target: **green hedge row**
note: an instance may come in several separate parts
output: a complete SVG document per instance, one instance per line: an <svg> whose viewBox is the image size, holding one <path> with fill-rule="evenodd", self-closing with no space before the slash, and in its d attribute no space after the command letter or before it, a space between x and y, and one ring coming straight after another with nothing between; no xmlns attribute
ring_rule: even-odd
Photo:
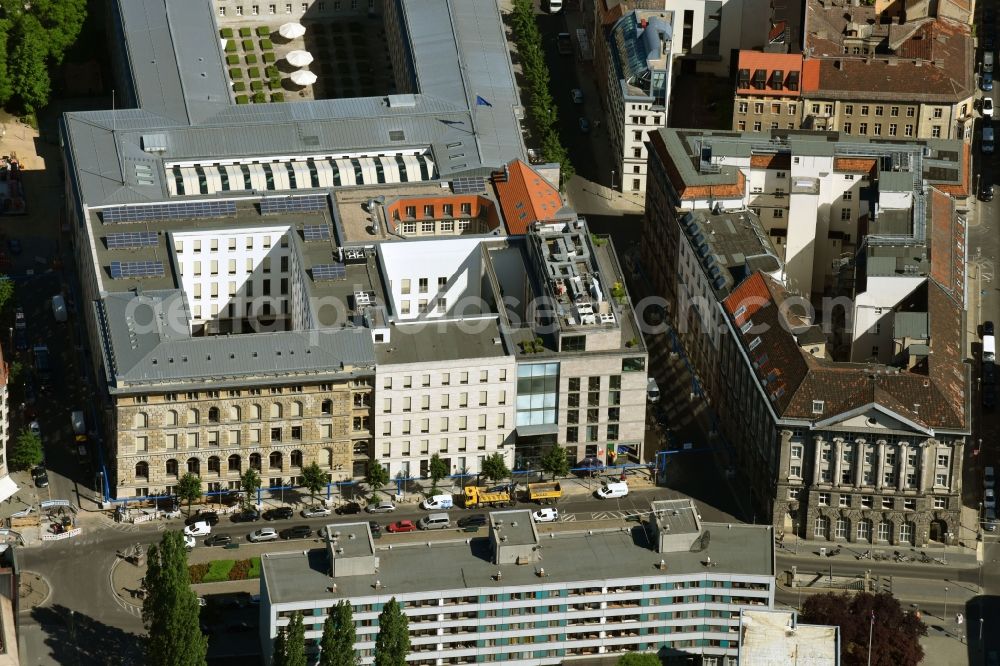
<svg viewBox="0 0 1000 666"><path fill-rule="evenodd" d="M216 560L206 564L189 565L189 577L192 584L254 579L260 578L260 557L248 558L250 559L234 560L230 559Z"/></svg>

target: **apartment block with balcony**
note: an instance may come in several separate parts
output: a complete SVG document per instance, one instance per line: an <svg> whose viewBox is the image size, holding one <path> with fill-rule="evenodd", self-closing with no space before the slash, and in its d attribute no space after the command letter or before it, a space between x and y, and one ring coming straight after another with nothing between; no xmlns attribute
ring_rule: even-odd
<svg viewBox="0 0 1000 666"><path fill-rule="evenodd" d="M367 523L330 525L331 539L322 550L272 554L261 563L261 641L268 661L276 633L296 611L304 615L307 651L315 655L327 612L341 600L350 601L358 629L355 647L363 664L372 663L379 613L391 597L400 603L409 621L411 651L407 662L419 664L466 664L486 661L555 664L634 651L655 652L664 649L701 657L703 664L736 664L741 611L774 606L773 531L770 527L703 523L690 499L654 502L634 535L622 530L583 530L568 524L535 525L526 510L490 512L487 537L464 541L444 540L380 547L371 537ZM455 570L463 571L464 582L456 586ZM637 536L650 545L636 546Z"/></svg>

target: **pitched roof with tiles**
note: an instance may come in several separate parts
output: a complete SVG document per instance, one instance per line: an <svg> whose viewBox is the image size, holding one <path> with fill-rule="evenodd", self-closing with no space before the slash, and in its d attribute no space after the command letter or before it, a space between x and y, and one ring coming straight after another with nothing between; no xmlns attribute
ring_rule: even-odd
<svg viewBox="0 0 1000 666"><path fill-rule="evenodd" d="M737 83L737 94L744 94L758 96L799 97L801 88L802 55L798 54L791 54L742 50L739 52L738 69L749 71L749 80L752 84L746 87L741 87L738 78ZM765 71L765 88L756 88L752 85L756 71ZM788 86L789 76L793 71L799 79L798 86L794 90ZM771 87L772 78L775 72L781 72L781 87Z"/></svg>
<svg viewBox="0 0 1000 666"><path fill-rule="evenodd" d="M921 428L966 432L969 428L968 401L969 373L962 359L962 309L959 303L932 279L917 289L924 289L931 331L929 356L913 372L893 367L842 363L815 358L802 350L792 332L785 302L788 295L780 284L759 272L745 280L724 302L724 306L753 365L758 379L779 418L821 420L876 406L890 411ZM814 401L823 401L822 415L814 411Z"/></svg>
<svg viewBox="0 0 1000 666"><path fill-rule="evenodd" d="M954 297L961 301L964 297L966 254L966 226L960 222L955 212L954 199L936 188L930 188L929 204L928 209L929 217L931 276Z"/></svg>
<svg viewBox="0 0 1000 666"><path fill-rule="evenodd" d="M522 235L526 233L528 226L534 222L553 219L559 215L564 206L558 190L528 165L520 160L514 160L507 165L503 176L495 175L493 181L502 214L506 224L508 235Z"/></svg>

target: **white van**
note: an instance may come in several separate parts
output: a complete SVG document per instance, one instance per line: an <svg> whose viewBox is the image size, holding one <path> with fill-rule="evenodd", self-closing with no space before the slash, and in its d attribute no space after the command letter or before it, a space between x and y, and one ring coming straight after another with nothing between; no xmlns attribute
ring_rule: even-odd
<svg viewBox="0 0 1000 666"><path fill-rule="evenodd" d="M54 317L57 322L66 322L68 317L65 301L61 294L57 294L52 297L51 301L51 305Z"/></svg>
<svg viewBox="0 0 1000 666"><path fill-rule="evenodd" d="M622 498L627 496L629 491L627 483L623 482L608 482L595 492L600 499L609 499Z"/></svg>
<svg viewBox="0 0 1000 666"><path fill-rule="evenodd" d="M428 510L437 510L450 509L454 507L453 498L451 495L435 495L424 500L421 504L421 508Z"/></svg>
<svg viewBox="0 0 1000 666"><path fill-rule="evenodd" d="M554 14L560 12L563 7L563 0L548 0L547 4L549 12Z"/></svg>
<svg viewBox="0 0 1000 666"><path fill-rule="evenodd" d="M86 426L84 414L83 410L76 410L71 413L71 419L73 434L80 435L86 434Z"/></svg>
<svg viewBox="0 0 1000 666"><path fill-rule="evenodd" d="M983 338L983 355L982 360L985 362L995 362L995 337L992 335L985 335Z"/></svg>
<svg viewBox="0 0 1000 666"><path fill-rule="evenodd" d="M440 529L450 528L451 524L449 514L445 513L434 513L420 519L417 523L418 528L425 530Z"/></svg>

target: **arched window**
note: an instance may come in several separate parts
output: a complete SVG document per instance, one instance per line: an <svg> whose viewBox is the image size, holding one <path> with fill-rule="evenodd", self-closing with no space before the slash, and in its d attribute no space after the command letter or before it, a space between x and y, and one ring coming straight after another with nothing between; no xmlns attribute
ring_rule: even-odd
<svg viewBox="0 0 1000 666"><path fill-rule="evenodd" d="M187 413L187 424L195 424L199 423L199 411L196 409L189 409Z"/></svg>
<svg viewBox="0 0 1000 666"><path fill-rule="evenodd" d="M175 477L178 476L178 461L175 459L167 459L165 467L166 471L166 475Z"/></svg>
<svg viewBox="0 0 1000 666"><path fill-rule="evenodd" d="M293 467L302 467L302 452L299 450L293 450L290 454L290 465Z"/></svg>
<svg viewBox="0 0 1000 666"><path fill-rule="evenodd" d="M327 399L322 401L321 408L321 413L327 415L332 414L332 407L333 403L331 399Z"/></svg>
<svg viewBox="0 0 1000 666"><path fill-rule="evenodd" d="M135 475L136 479L148 479L149 475L149 467L147 461L140 461L135 464Z"/></svg>
<svg viewBox="0 0 1000 666"><path fill-rule="evenodd" d="M282 469L282 453L275 451L270 454L269 459L269 467L272 469Z"/></svg>
<svg viewBox="0 0 1000 666"><path fill-rule="evenodd" d="M250 410L250 420L261 420L262 416L262 410L261 406L257 404L252 404Z"/></svg>
<svg viewBox="0 0 1000 666"><path fill-rule="evenodd" d="M143 412L137 412L134 416L134 421L133 428L148 428L148 415Z"/></svg>
<svg viewBox="0 0 1000 666"><path fill-rule="evenodd" d="M208 472L218 474L220 473L220 458L217 456L210 456L208 459Z"/></svg>
<svg viewBox="0 0 1000 666"><path fill-rule="evenodd" d="M173 410L167 410L165 418L166 422L165 425L170 426L176 426L178 423L178 415L177 411Z"/></svg>
<svg viewBox="0 0 1000 666"><path fill-rule="evenodd" d="M192 457L187 460L187 472L196 475L200 475L200 461L197 457Z"/></svg>
<svg viewBox="0 0 1000 666"><path fill-rule="evenodd" d="M229 456L228 461L228 471L233 472L241 472L241 456L234 454Z"/></svg>
<svg viewBox="0 0 1000 666"><path fill-rule="evenodd" d="M258 453L252 453L249 457L249 464L250 468L259 471L261 470L261 455Z"/></svg>
<svg viewBox="0 0 1000 666"><path fill-rule="evenodd" d="M353 446L353 452L355 456L359 456L363 457L368 455L368 441L356 441ZM332 462L332 451L331 453L331 464Z"/></svg>
<svg viewBox="0 0 1000 666"><path fill-rule="evenodd" d="M270 407L270 418L274 419L277 418L281 418L283 412L281 403L272 403Z"/></svg>
<svg viewBox="0 0 1000 666"><path fill-rule="evenodd" d="M230 407L230 420L236 422L241 421L241 410L239 406L235 405Z"/></svg>
<svg viewBox="0 0 1000 666"><path fill-rule="evenodd" d="M296 401L291 404L291 417L301 417L303 414L303 405L300 401Z"/></svg>
<svg viewBox="0 0 1000 666"><path fill-rule="evenodd" d="M211 423L218 423L220 418L220 413L218 408L213 406L208 411L208 421Z"/></svg>

